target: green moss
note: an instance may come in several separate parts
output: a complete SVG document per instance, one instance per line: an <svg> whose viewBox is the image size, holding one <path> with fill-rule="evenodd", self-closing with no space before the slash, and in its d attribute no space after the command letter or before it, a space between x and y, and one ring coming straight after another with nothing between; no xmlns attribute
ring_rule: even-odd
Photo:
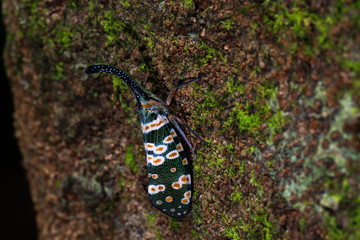
<svg viewBox="0 0 360 240"><path fill-rule="evenodd" d="M93 0L90 0L89 5L89 11L92 15L94 12L95 4Z"/></svg>
<svg viewBox="0 0 360 240"><path fill-rule="evenodd" d="M353 97L353 95L358 95L359 97L360 89L360 61L354 60L345 59L341 61L342 65L346 70L351 71L355 74L354 75L352 81L352 85L351 89L347 90L346 91L350 93Z"/></svg>
<svg viewBox="0 0 360 240"><path fill-rule="evenodd" d="M202 236L199 231L198 231L194 229L192 229L191 232L192 239L201 239Z"/></svg>
<svg viewBox="0 0 360 240"><path fill-rule="evenodd" d="M125 178L121 177L119 180L118 184L119 192L121 192L125 186L127 181L126 180Z"/></svg>
<svg viewBox="0 0 360 240"><path fill-rule="evenodd" d="M178 231L180 228L181 221L180 223L179 220L175 218L170 218L169 221L170 221L170 225L171 229L175 232L179 232Z"/></svg>
<svg viewBox="0 0 360 240"><path fill-rule="evenodd" d="M235 107L231 111L227 120L224 121L222 133L223 133L232 126L236 125L240 133L245 132L252 135L261 143L267 140L271 145L273 136L277 133L281 132L281 129L285 122L285 116L279 109L277 99L277 89L272 83L264 83L266 84L256 86L256 100L252 102L247 101L241 102L234 102ZM238 92L242 96L246 89L239 83L234 83L234 79L230 78L227 83L228 91L233 97L234 92ZM258 128L264 124L267 124L267 134L264 135Z"/></svg>
<svg viewBox="0 0 360 240"><path fill-rule="evenodd" d="M23 26L22 30L25 36L30 39L36 42L44 42L45 39L47 39L47 34L41 34L48 30L47 29L46 23L44 15L45 15L45 10L42 8L40 8L42 2L37 0L33 1L25 0L21 2L23 2L25 11L29 11L29 13L26 13L27 18L25 21L26 24ZM17 14L21 14L20 10ZM20 15L16 17L20 18Z"/></svg>
<svg viewBox="0 0 360 240"><path fill-rule="evenodd" d="M223 28L229 32L231 32L231 26L235 25L235 23L232 19L228 19L224 21L221 21L222 27Z"/></svg>
<svg viewBox="0 0 360 240"><path fill-rule="evenodd" d="M251 183L255 186L257 190L253 192L251 192L249 196L244 197L240 189L233 192L229 197L229 198L233 205L239 205L239 208L245 208L248 213L248 217L246 220L240 217L240 216L235 219L230 220L229 216L225 215L221 218L224 223L226 236L231 239L243 239L242 235L249 239L274 239L277 233L274 228L272 223L269 219L269 215L264 207L254 207L262 204L263 192L260 182L255 178L253 170L252 175Z"/></svg>
<svg viewBox="0 0 360 240"><path fill-rule="evenodd" d="M232 192L232 193L229 198L230 198L230 199L232 203L238 202L242 203L241 202L243 199L243 195L241 191L240 189L240 191L236 191Z"/></svg>
<svg viewBox="0 0 360 240"><path fill-rule="evenodd" d="M55 186L60 188L62 186L62 182L59 180L57 180L55 184Z"/></svg>
<svg viewBox="0 0 360 240"><path fill-rule="evenodd" d="M72 44L72 42L74 30L72 30L68 27L59 26L55 31L56 31L56 36L55 41L60 45L60 49L59 52L61 53L64 51L69 49Z"/></svg>
<svg viewBox="0 0 360 240"><path fill-rule="evenodd" d="M221 220L224 222L225 229L225 234L227 238L234 239L245 239L241 236L245 235L247 239L264 239L269 240L274 239L277 233L274 228L272 224L269 220L269 215L264 208L260 208L259 210L255 211L248 209L252 212L249 215L250 219L245 220L243 219L238 220L230 219L227 215L223 216Z"/></svg>
<svg viewBox="0 0 360 240"><path fill-rule="evenodd" d="M219 157L218 153L214 152L212 152L212 154L206 158L205 159L203 155L200 151L197 156L197 160L195 165L194 163L194 174L198 174L198 169L200 173L202 169L196 166L202 166L200 165L205 164L214 169L219 171L219 170L226 176L230 176L234 174L234 169L230 168L227 167L224 163L227 159L224 157ZM225 150L230 153L228 154L233 154L234 148L234 147L231 143L226 145L217 144L216 146L211 146L215 149L220 150L218 151Z"/></svg>
<svg viewBox="0 0 360 240"><path fill-rule="evenodd" d="M348 197L354 194L352 194L354 190L350 186L345 179L341 184L333 183L340 187L340 189L333 189L333 194L337 195L337 198L342 200L338 203L344 206L353 206L353 209L343 211L336 215L331 213L327 211L324 212L324 216L325 224L327 228L328 232L327 239L360 239L360 197L358 196L354 199ZM342 222L346 221L347 225L339 225L339 223L344 223Z"/></svg>
<svg viewBox="0 0 360 240"><path fill-rule="evenodd" d="M153 38L149 37L144 37L145 42L146 40L146 45L148 49L153 50L154 50L155 43Z"/></svg>
<svg viewBox="0 0 360 240"><path fill-rule="evenodd" d="M193 120L196 125L203 125L207 123L208 123L208 119L219 119L221 114L224 110L224 107L222 103L224 100L226 96L224 95L220 97L221 98L216 97L214 92L210 91L210 89L204 91L202 90L201 92L201 87L195 83L193 85L193 94L195 98L197 95L201 95L203 99L196 105L196 109L192 115Z"/></svg>
<svg viewBox="0 0 360 240"><path fill-rule="evenodd" d="M202 69L203 66L209 63L209 61L213 59L216 60L216 58L220 58L221 59L223 63L227 64L226 60L222 53L214 48L213 48L209 46L204 42L200 41L197 45L198 48L202 50L203 50L201 54L201 55L196 53L195 55L196 59L196 64L194 64L194 67L197 68Z"/></svg>
<svg viewBox="0 0 360 240"><path fill-rule="evenodd" d="M156 214L148 213L143 214L147 217L148 221L148 228L153 230L154 228L155 230L155 234L158 240L159 240L163 239L161 235L161 232L160 231L155 225L156 220L158 216Z"/></svg>
<svg viewBox="0 0 360 240"><path fill-rule="evenodd" d="M343 64L343 68L344 67L347 69L356 73L360 73L360 61L354 61L348 60L344 60Z"/></svg>
<svg viewBox="0 0 360 240"><path fill-rule="evenodd" d="M254 22L252 22L251 25L251 35L252 37L256 37L255 34L256 31L259 27L258 23Z"/></svg>
<svg viewBox="0 0 360 240"><path fill-rule="evenodd" d="M129 94L129 87L125 84L123 80L122 80L118 77L112 76L114 95L113 104L117 103L115 102L120 102L122 108L126 114L126 117L129 124L133 121L131 120L135 118L135 112L129 101L129 99L125 97ZM132 94L130 93L131 94L130 98L133 98Z"/></svg>
<svg viewBox="0 0 360 240"><path fill-rule="evenodd" d="M153 72L153 64L151 60L147 61L146 61L140 64L139 69L139 71L148 72Z"/></svg>
<svg viewBox="0 0 360 240"><path fill-rule="evenodd" d="M247 90L240 81L235 81L234 78L229 78L225 85L226 91L220 96L216 96L210 89L199 91L201 88L194 84L194 98L200 98L193 115L193 120L196 126L206 124L207 119L216 119L223 122L222 128L218 133L226 135L227 132L235 127L239 132L255 136L260 143L265 142L272 144L272 138L276 133L280 132L285 121L284 115L279 109L277 98L277 89L275 85L271 83L266 83L260 84L254 87L253 91L256 91L256 99L248 100L245 95ZM273 239L277 234L267 212L267 207L263 207L258 209L255 207L263 204L262 200L264 192L260 183L252 173L252 178L251 182L254 186L256 190L248 195L244 196L241 189L235 189L229 197L234 209L239 208L245 208L251 218L243 219L239 216L235 220L233 215L224 215L222 219L225 228L224 233L219 235L232 239L241 239L245 236L250 239ZM202 152L197 153L198 158L193 168L194 177L203 179L202 187L205 189L211 189L215 188L214 183L217 176L221 175L222 178L232 179L243 176L245 169L245 161L241 161L235 153L235 147L231 143L225 145L219 144L211 147L217 150L205 156ZM223 121L225 101L230 101L234 103L234 107L230 111L229 116ZM198 207L194 204L194 216L193 220L200 223L203 221L200 213L197 212ZM247 147L245 151L250 154L258 154L257 142L256 144ZM210 174L204 177L201 166L208 165ZM215 195L211 200L215 209L218 202ZM262 125L266 125L266 134L258 128ZM260 69L254 67L254 74L258 73Z"/></svg>
<svg viewBox="0 0 360 240"><path fill-rule="evenodd" d="M50 77L52 80L61 81L65 79L66 78L65 74L64 63L62 62L58 62L57 65L54 66L54 65L51 66L52 70L52 75Z"/></svg>
<svg viewBox="0 0 360 240"><path fill-rule="evenodd" d="M120 2L124 8L130 8L131 6L131 2L128 0L123 0L125 1L120 1Z"/></svg>
<svg viewBox="0 0 360 240"><path fill-rule="evenodd" d="M148 221L149 227L153 227L155 223L157 216L157 215L150 213L145 213L143 214L147 217Z"/></svg>
<svg viewBox="0 0 360 240"><path fill-rule="evenodd" d="M240 215L234 215L234 212L227 214L223 214L221 220L224 227L224 232L219 233L218 237L226 237L230 239L243 239L245 235L249 239L273 239L277 233L274 228L272 223L269 219L269 215L266 210L267 208L263 206L261 208L255 207L263 204L263 196L264 192L259 180L255 178L254 172L252 170L251 175L252 177L250 182L255 190L244 195L242 189L236 187L228 198L231 202L233 206L232 209L242 209L248 213L247 218L243 219ZM202 153L198 153L198 158L194 168L194 176L204 179L201 186L206 189L215 189L216 187L214 181L220 172L222 179L227 178L230 180L235 177L240 178L244 175L246 162L236 159L236 155L232 144L228 144L224 146L219 144L213 147L218 152L226 151L228 153L226 159L215 152L205 158ZM194 204L193 217L194 222L202 223L203 220L197 209L202 207L199 207ZM208 176L203 176L202 174L201 168L197 168L197 165L205 165L209 167L211 172ZM217 201L216 196L214 196L208 200L213 202L213 208L217 210ZM228 160L233 158L234 157L230 165ZM194 237L197 233L192 233ZM194 199L196 194L194 193Z"/></svg>
<svg viewBox="0 0 360 240"><path fill-rule="evenodd" d="M151 72L153 71L153 67L152 58L149 57L148 53L156 54L156 49L157 35L153 30L154 28L152 23L148 21L148 11L147 7L138 4L134 4L130 1L121 1L122 5L119 10L106 10L103 15L97 16L97 22L100 22L106 37L106 46L109 47L121 49L124 53L129 53L135 49L141 54L140 59L141 57L138 70L142 71ZM139 15L134 21L128 22L126 19L119 17L118 11L134 11L139 13ZM112 60L116 62L116 57ZM114 52L114 49L110 50ZM131 61L130 59L125 61Z"/></svg>
<svg viewBox="0 0 360 240"><path fill-rule="evenodd" d="M350 14L355 9L359 9L360 1L349 1L339 0L335 2L334 10L326 14L322 15L316 14L310 6L303 1L295 1L291 7L287 6L286 2L278 0L279 1L266 1L264 4L264 10L263 19L262 19L269 34L276 37L279 42L284 39L288 40L290 35L294 37L294 41L288 44L290 54L294 54L298 51L300 51L306 56L314 56L327 49L338 51L344 50L343 42L342 38L337 39L331 36L333 28L340 22L344 21L345 18L349 18L354 28L359 28L360 22L360 18L359 14ZM342 57L339 57L338 62L341 62Z"/></svg>
<svg viewBox="0 0 360 240"><path fill-rule="evenodd" d="M182 5L188 10L193 10L195 9L195 5L193 1L191 0L184 0L181 2L181 6Z"/></svg>
<svg viewBox="0 0 360 240"><path fill-rule="evenodd" d="M103 27L107 39L106 44L106 46L114 44L117 40L119 35L119 32L123 31L125 27L125 25L120 19L116 17L115 12L111 10L106 10L108 11L104 11L104 16L103 20L100 21L100 23Z"/></svg>
<svg viewBox="0 0 360 240"><path fill-rule="evenodd" d="M77 10L78 10L78 5L77 1L73 0L69 0L71 1L67 1L67 6L69 6L74 9Z"/></svg>
<svg viewBox="0 0 360 240"><path fill-rule="evenodd" d="M235 222L235 225L233 222L235 221L230 221L227 216L223 216L222 219L223 222L225 222L225 232L227 237L233 240L238 240L242 239L240 235L240 229L243 229L247 226L241 226L241 223L238 221Z"/></svg>
<svg viewBox="0 0 360 240"><path fill-rule="evenodd" d="M26 15L30 17L26 20L26 24L23 30L26 37L38 43L52 48L57 49L60 54L64 52L65 50L69 50L74 42L74 38L73 35L81 29L72 29L68 26L63 25L62 21L58 21L56 25L49 31L45 18L46 14L46 8L43 7L41 1L23 1L25 10L31 12ZM68 3L69 5L76 9L77 5L74 1Z"/></svg>
<svg viewBox="0 0 360 240"><path fill-rule="evenodd" d="M134 161L133 146L129 146L129 144L126 148L126 153L124 158L125 162L125 163L130 169L133 173L137 173L138 169L137 163Z"/></svg>

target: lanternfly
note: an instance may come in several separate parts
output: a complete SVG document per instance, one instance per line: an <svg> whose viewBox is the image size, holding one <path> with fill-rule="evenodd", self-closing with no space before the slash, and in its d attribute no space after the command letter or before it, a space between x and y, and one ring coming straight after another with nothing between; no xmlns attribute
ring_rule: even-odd
<svg viewBox="0 0 360 240"><path fill-rule="evenodd" d="M143 88L135 81L124 72L114 67L107 65L94 65L86 68L85 72L88 74L103 72L114 74L123 80L133 92L137 100L137 107L140 115L141 127L143 135L146 155L149 179L148 192L151 203L158 209L164 213L172 217L181 217L188 213L190 209L191 199L191 181L189 161L177 133L179 133L187 143L196 158L194 151L186 137L179 127L178 123L180 119L168 114L167 105L169 105L176 89L171 91L166 103L161 100L157 97ZM176 87L177 88L198 79L194 79Z"/></svg>

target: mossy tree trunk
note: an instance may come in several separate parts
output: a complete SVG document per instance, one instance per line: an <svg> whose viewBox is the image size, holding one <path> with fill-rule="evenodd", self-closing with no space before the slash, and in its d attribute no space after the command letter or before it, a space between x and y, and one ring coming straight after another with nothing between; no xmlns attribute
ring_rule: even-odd
<svg viewBox="0 0 360 240"><path fill-rule="evenodd" d="M360 200L359 195L360 153L360 18L359 1L279 1L99 1L56 1L4 0L3 7L7 30L6 67L14 95L16 133L22 152L37 216L40 239L304 239L359 239ZM170 89L182 79L201 76L201 80L178 90L172 110L212 146L207 148L195 138L190 138L198 153L198 160L192 163L194 191L192 212L182 220L171 219L150 206L146 189L147 179L146 164L140 125L133 95L120 81L108 75L88 76L84 74L85 67L100 62L114 65L129 73L147 89L164 99Z"/></svg>

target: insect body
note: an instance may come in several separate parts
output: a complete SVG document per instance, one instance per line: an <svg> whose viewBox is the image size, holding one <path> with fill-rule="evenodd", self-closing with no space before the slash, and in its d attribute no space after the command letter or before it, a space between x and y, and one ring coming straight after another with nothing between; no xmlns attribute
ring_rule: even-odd
<svg viewBox="0 0 360 240"><path fill-rule="evenodd" d="M130 77L122 71L114 67L107 65L94 65L86 68L85 73L90 74L100 72L105 72L113 74L121 78L129 87L133 92L137 100L137 106L140 117L146 155L149 179L148 193L151 203L158 209L164 213L172 217L181 217L188 213L190 209L191 197L191 180L189 163L182 144L174 128L165 103L142 87ZM175 127L179 125L175 122ZM179 133L183 134L181 129Z"/></svg>

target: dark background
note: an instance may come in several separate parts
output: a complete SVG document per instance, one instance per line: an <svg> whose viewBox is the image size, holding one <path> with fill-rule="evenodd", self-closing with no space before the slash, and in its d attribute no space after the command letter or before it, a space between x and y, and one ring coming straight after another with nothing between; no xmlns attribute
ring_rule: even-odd
<svg viewBox="0 0 360 240"><path fill-rule="evenodd" d="M4 60L3 53L5 45L6 35L5 27L3 23L1 1L0 4L0 78L3 85L1 88L1 95L3 98L3 124L4 135L2 133L5 152L1 160L2 164L2 171L1 175L5 178L1 181L3 184L1 198L6 201L1 212L5 212L3 216L1 213L2 222L5 222L5 227L3 226L0 234L0 238L5 239L37 239L37 231L36 227L35 214L29 191L29 187L26 179L25 172L21 165L22 157L17 145L17 141L14 136L13 117L14 106L13 105L12 96L9 82L6 76L4 68ZM1 238L5 235L8 238Z"/></svg>

